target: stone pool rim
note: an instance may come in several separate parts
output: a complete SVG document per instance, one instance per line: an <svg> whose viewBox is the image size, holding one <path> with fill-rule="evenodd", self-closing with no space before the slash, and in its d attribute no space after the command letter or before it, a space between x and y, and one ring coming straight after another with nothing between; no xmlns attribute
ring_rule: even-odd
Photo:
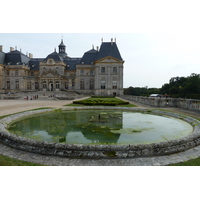
<svg viewBox="0 0 200 200"><path fill-rule="evenodd" d="M17 113L6 117L0 120L0 142L17 149L24 150L29 152L42 154L47 155L59 156L71 158L113 158L128 158L167 155L180 152L194 147L200 145L200 121L191 117L181 114L164 111L163 110L147 109L132 107L99 107L85 106L83 107L69 107L57 109L46 109L26 111L21 113ZM9 133L7 129L8 125L21 118L38 115L45 113L50 112L57 110L69 111L78 110L113 110L130 111L151 114L176 118L184 121L188 123L193 126L193 132L189 135L175 140L171 140L157 143L141 144L128 144L124 145L120 144L67 144L33 140L33 139L26 138Z"/></svg>

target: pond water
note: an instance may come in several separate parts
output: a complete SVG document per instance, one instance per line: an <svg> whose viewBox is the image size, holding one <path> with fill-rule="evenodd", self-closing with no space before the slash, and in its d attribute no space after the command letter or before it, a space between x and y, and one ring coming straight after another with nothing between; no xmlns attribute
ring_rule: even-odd
<svg viewBox="0 0 200 200"><path fill-rule="evenodd" d="M8 130L14 134L34 139L52 142L75 144L144 144L176 139L186 136L192 133L193 127L189 124L181 120L173 118L147 114L124 111L100 110L81 110L77 111L73 111L51 112L47 114L42 114L39 116L30 117L11 124Z"/></svg>

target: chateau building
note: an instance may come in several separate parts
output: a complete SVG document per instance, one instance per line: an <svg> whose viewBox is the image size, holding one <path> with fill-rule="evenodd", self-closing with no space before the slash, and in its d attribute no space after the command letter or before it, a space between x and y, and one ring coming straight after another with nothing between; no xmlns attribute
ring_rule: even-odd
<svg viewBox="0 0 200 200"><path fill-rule="evenodd" d="M80 94L103 95L111 95L118 96L123 95L123 64L124 62L121 56L118 48L116 42L111 39L111 42L102 42L100 48L95 50L94 48L84 53L83 57L77 58L72 58L67 55L66 51L66 47L62 40L58 47L58 53L56 50L45 58L33 58L33 54L25 55L20 51L11 47L8 53L3 52L3 46L0 46L0 92L3 93L29 92L40 91L58 91L75 92Z"/></svg>

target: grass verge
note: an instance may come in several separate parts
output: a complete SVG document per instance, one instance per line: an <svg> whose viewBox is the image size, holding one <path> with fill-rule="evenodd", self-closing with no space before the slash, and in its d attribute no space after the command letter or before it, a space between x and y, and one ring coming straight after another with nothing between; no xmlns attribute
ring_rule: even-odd
<svg viewBox="0 0 200 200"><path fill-rule="evenodd" d="M8 156L0 155L0 166L46 166L44 165L43 165L35 163L24 161L19 160L7 157Z"/></svg>
<svg viewBox="0 0 200 200"><path fill-rule="evenodd" d="M199 158L189 160L184 162L173 164L167 165L170 166L200 166L200 157L197 157Z"/></svg>

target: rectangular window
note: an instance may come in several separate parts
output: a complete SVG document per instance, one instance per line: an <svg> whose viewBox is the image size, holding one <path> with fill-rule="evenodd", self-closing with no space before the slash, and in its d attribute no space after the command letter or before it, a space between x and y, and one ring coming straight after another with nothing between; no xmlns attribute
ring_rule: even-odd
<svg viewBox="0 0 200 200"><path fill-rule="evenodd" d="M19 75L19 71L17 70L15 70L15 76L18 76Z"/></svg>
<svg viewBox="0 0 200 200"><path fill-rule="evenodd" d="M101 81L101 89L105 89L105 81Z"/></svg>
<svg viewBox="0 0 200 200"><path fill-rule="evenodd" d="M75 80L73 78L72 83L72 89L74 89L75 85Z"/></svg>
<svg viewBox="0 0 200 200"><path fill-rule="evenodd" d="M81 75L84 75L84 71L85 70L81 69Z"/></svg>
<svg viewBox="0 0 200 200"><path fill-rule="evenodd" d="M101 74L105 74L105 67L101 67Z"/></svg>
<svg viewBox="0 0 200 200"><path fill-rule="evenodd" d="M34 72L31 72L31 76L34 76Z"/></svg>
<svg viewBox="0 0 200 200"><path fill-rule="evenodd" d="M80 82L80 89L84 89L84 81L83 78Z"/></svg>
<svg viewBox="0 0 200 200"><path fill-rule="evenodd" d="M94 75L94 70L90 70L90 75Z"/></svg>
<svg viewBox="0 0 200 200"><path fill-rule="evenodd" d="M113 67L113 74L117 74L117 67Z"/></svg>
<svg viewBox="0 0 200 200"><path fill-rule="evenodd" d="M35 89L39 89L39 82L35 82Z"/></svg>
<svg viewBox="0 0 200 200"><path fill-rule="evenodd" d="M19 89L19 80L17 80L16 79L15 84L16 89Z"/></svg>
<svg viewBox="0 0 200 200"><path fill-rule="evenodd" d="M94 88L94 80L90 80L90 89L93 90Z"/></svg>
<svg viewBox="0 0 200 200"><path fill-rule="evenodd" d="M113 81L113 89L117 89L117 81Z"/></svg>
<svg viewBox="0 0 200 200"><path fill-rule="evenodd" d="M10 74L10 71L8 70L7 69L6 73L9 77Z"/></svg>
<svg viewBox="0 0 200 200"><path fill-rule="evenodd" d="M65 89L69 89L69 82L67 80L65 83Z"/></svg>
<svg viewBox="0 0 200 200"><path fill-rule="evenodd" d="M10 89L10 81L7 81L7 89Z"/></svg>
<svg viewBox="0 0 200 200"><path fill-rule="evenodd" d="M31 82L27 82L27 89L30 90L31 90Z"/></svg>

